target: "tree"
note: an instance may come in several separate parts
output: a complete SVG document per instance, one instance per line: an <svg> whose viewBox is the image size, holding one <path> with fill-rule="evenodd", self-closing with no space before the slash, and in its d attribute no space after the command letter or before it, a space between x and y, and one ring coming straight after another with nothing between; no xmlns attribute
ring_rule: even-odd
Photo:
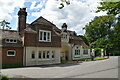
<svg viewBox="0 0 120 80"><path fill-rule="evenodd" d="M61 9L64 8L64 5L66 4L66 5L69 5L70 4L70 0L60 0L61 1L59 9ZM64 3L66 3L64 4Z"/></svg>
<svg viewBox="0 0 120 80"><path fill-rule="evenodd" d="M103 2L99 3L102 5L100 6L99 6L97 11L95 12L106 11L107 11L107 14L115 16L117 19L117 21L113 29L113 32L111 34L111 40L110 38L111 43L115 43L113 45L114 49L112 50L114 54L115 53L119 55L120 55L120 44L119 46L120 42L120 1L118 2Z"/></svg>
<svg viewBox="0 0 120 80"><path fill-rule="evenodd" d="M10 29L12 28L8 25L11 24L5 20L4 20L0 22L0 25L1 29Z"/></svg>
<svg viewBox="0 0 120 80"><path fill-rule="evenodd" d="M111 42L110 41L110 37L114 37L110 34L113 32L116 21L116 18L114 16L109 15L105 16L95 17L94 20L93 20L86 25L84 29L86 30L85 35L87 39L90 43L90 46L93 48L103 48L108 50L109 51L111 47L113 47Z"/></svg>
<svg viewBox="0 0 120 80"><path fill-rule="evenodd" d="M99 6L97 11L95 12L106 11L107 11L107 14L110 14L115 15L120 14L120 1L118 2L103 2L99 3L102 5L100 6Z"/></svg>
<svg viewBox="0 0 120 80"><path fill-rule="evenodd" d="M78 35L78 37L80 37L89 47L89 43L86 37L82 35Z"/></svg>

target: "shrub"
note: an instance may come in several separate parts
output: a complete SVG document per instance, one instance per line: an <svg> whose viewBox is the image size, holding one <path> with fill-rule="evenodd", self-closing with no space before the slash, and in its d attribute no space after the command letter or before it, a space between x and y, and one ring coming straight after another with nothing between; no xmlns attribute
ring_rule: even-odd
<svg viewBox="0 0 120 80"><path fill-rule="evenodd" d="M1 76L1 80L9 80L9 78L7 76L3 75Z"/></svg>

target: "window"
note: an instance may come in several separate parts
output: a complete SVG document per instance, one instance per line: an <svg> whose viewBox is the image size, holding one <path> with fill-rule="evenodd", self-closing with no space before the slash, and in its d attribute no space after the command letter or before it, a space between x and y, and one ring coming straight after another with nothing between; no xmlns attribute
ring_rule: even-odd
<svg viewBox="0 0 120 80"><path fill-rule="evenodd" d="M80 49L76 49L75 51L75 55L80 55Z"/></svg>
<svg viewBox="0 0 120 80"><path fill-rule="evenodd" d="M84 50L83 54L86 55L88 55L88 50Z"/></svg>
<svg viewBox="0 0 120 80"><path fill-rule="evenodd" d="M7 52L7 56L15 56L16 52L15 50L8 50Z"/></svg>
<svg viewBox="0 0 120 80"><path fill-rule="evenodd" d="M62 38L67 39L67 34L62 34Z"/></svg>
<svg viewBox="0 0 120 80"><path fill-rule="evenodd" d="M50 42L51 42L51 31L47 31L41 30L39 32L39 41Z"/></svg>
<svg viewBox="0 0 120 80"><path fill-rule="evenodd" d="M17 43L17 40L15 39L6 39L6 43Z"/></svg>
<svg viewBox="0 0 120 80"><path fill-rule="evenodd" d="M31 58L34 59L35 59L35 51L32 51Z"/></svg>
<svg viewBox="0 0 120 80"><path fill-rule="evenodd" d="M44 59L42 60L47 59L53 59L54 57L55 51L39 51L38 56L39 59Z"/></svg>

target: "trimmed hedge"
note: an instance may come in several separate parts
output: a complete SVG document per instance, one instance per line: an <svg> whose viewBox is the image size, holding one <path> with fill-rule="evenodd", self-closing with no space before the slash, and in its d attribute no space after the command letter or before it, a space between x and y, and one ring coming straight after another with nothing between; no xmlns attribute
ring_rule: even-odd
<svg viewBox="0 0 120 80"><path fill-rule="evenodd" d="M16 68L23 67L23 65L21 64L4 64L3 63L2 68Z"/></svg>

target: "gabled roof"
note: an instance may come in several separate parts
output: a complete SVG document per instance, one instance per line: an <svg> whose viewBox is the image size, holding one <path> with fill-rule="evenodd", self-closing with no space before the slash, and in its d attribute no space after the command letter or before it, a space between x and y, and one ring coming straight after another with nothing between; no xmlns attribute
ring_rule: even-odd
<svg viewBox="0 0 120 80"><path fill-rule="evenodd" d="M44 24L47 25L54 26L56 25L52 23L41 16L40 17L31 23L32 24Z"/></svg>

